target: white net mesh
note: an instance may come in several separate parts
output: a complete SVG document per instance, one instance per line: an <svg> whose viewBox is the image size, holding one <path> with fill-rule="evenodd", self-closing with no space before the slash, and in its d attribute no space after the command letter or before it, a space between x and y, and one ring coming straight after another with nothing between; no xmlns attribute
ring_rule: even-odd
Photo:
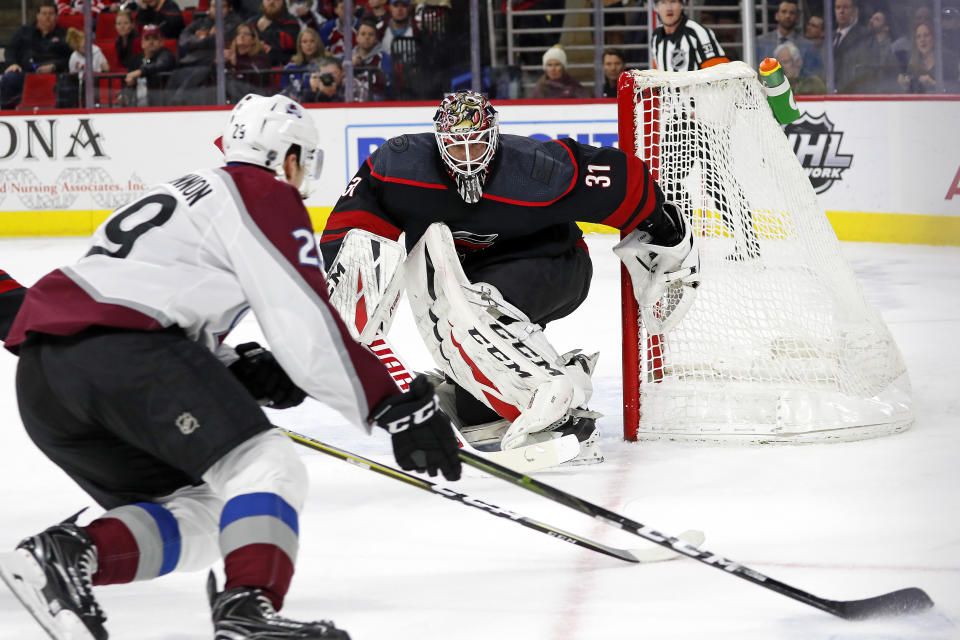
<svg viewBox="0 0 960 640"><path fill-rule="evenodd" d="M911 424L908 378L900 354L880 316L868 305L812 188L782 130L773 117L755 73L742 63L732 63L689 73L635 72L635 149L653 169L664 192L687 216L700 240L703 281L694 303L676 328L666 335L650 335L638 318L640 413L638 437L718 441L787 442L860 439L902 430Z"/></svg>

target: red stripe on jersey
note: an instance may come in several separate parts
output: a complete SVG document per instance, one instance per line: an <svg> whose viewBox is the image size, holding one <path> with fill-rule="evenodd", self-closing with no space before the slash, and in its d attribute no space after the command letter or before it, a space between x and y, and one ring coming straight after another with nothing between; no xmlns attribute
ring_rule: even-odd
<svg viewBox="0 0 960 640"><path fill-rule="evenodd" d="M97 550L97 571L92 577L92 585L120 584L132 582L136 574L139 562L140 552L132 532L122 521L116 518L98 518L84 528L93 540Z"/></svg>
<svg viewBox="0 0 960 640"><path fill-rule="evenodd" d="M584 238L581 236L574 246L576 246L581 248L589 254L589 248L586 243Z"/></svg>
<svg viewBox="0 0 960 640"><path fill-rule="evenodd" d="M16 281L11 278L4 280L0 280L0 294L17 289L23 288L17 281Z"/></svg>
<svg viewBox="0 0 960 640"><path fill-rule="evenodd" d="M446 186L442 184L430 183L422 182L408 179L382 175L377 173L373 168L369 158L368 158L367 162L372 176L382 181L424 188L440 190L447 190Z"/></svg>
<svg viewBox="0 0 960 640"><path fill-rule="evenodd" d="M573 189L577 182L579 174L579 168L572 150L559 140L553 140L548 142L554 142L561 145L567 151L574 169L574 174L570 184L562 194L553 200L543 202L521 201L485 193L481 194L483 198L495 201L524 206L531 206L538 207L551 205L564 197Z"/></svg>
<svg viewBox="0 0 960 640"><path fill-rule="evenodd" d="M257 543L243 546L229 553L224 559L226 579L225 589L240 587L253 587L261 589L278 611L282 608L284 597L288 590L294 571L293 563L283 550L273 544Z"/></svg>
<svg viewBox="0 0 960 640"><path fill-rule="evenodd" d="M348 211L334 211L330 216L326 224L324 233L321 238L321 243L327 242L341 238L354 228L358 228L395 241L400 237L401 230L392 224L370 212L359 210L350 210Z"/></svg>
<svg viewBox="0 0 960 640"><path fill-rule="evenodd" d="M5 346L15 352L15 348L24 341L29 331L62 336L74 335L92 326L99 326L151 331L164 329L162 325L155 319L131 308L116 304L98 302L92 298L62 271L56 270L45 276L29 289L8 336Z"/></svg>
<svg viewBox="0 0 960 640"><path fill-rule="evenodd" d="M627 233L631 231L651 213L656 203L656 199L649 197L654 189L653 178L643 161L635 156L627 155L627 174L626 179L629 191L621 204L602 224L620 229ZM644 205L642 211L636 212L637 208L642 202Z"/></svg>

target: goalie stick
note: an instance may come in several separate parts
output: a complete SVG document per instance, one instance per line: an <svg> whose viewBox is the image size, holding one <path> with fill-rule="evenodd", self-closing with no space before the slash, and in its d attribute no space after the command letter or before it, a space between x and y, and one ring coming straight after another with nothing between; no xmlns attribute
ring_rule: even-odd
<svg viewBox="0 0 960 640"><path fill-rule="evenodd" d="M624 530L666 548L672 549L695 560L775 592L847 620L858 620L886 616L904 615L921 612L934 606L932 599L921 589L912 587L860 600L842 601L825 599L769 577L736 562L689 544L679 537L670 537L642 524L525 475L461 449L459 456L463 463L493 475L532 492Z"/></svg>
<svg viewBox="0 0 960 640"><path fill-rule="evenodd" d="M305 447L340 459L354 465L400 481L411 486L512 521L560 540L609 556L633 563L648 563L665 561L678 558L680 554L672 550L659 548L639 549L622 549L606 545L521 515L468 495L442 486L409 473L398 470L282 427L277 427L297 443ZM694 548L703 542L704 536L701 531L691 530L683 533L678 537Z"/></svg>

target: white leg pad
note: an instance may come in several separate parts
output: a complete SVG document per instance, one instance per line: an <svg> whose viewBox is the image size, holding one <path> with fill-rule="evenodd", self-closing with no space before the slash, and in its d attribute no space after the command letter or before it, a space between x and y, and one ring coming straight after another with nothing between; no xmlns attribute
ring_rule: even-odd
<svg viewBox="0 0 960 640"><path fill-rule="evenodd" d="M503 417L514 422L504 439L504 449L523 444L523 435L544 429L563 417L570 407L584 404L590 395L589 375L569 369L537 325L505 300L496 288L484 283L471 283L464 274L455 250L451 233L445 225L438 223L431 226L411 252L406 265L406 287L419 331L439 367L459 384Z"/></svg>

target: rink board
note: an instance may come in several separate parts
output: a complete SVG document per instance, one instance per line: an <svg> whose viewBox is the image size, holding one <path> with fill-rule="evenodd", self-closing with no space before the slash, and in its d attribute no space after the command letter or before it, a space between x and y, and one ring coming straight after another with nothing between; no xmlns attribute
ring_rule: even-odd
<svg viewBox="0 0 960 640"><path fill-rule="evenodd" d="M219 165L223 158L213 143L226 121L226 109L154 110L113 112L57 111L4 115L0 120L0 236L87 235L113 210L131 200L155 183L173 179L192 169ZM786 132L841 240L960 245L960 128L935 124L955 122L960 98L930 100L873 98L800 101L801 119ZM333 204L360 164L386 139L404 133L429 131L435 103L405 103L401 106L316 107L308 110L320 129L325 158L323 175L307 204L317 228L322 227ZM568 137L593 145L616 145L616 105L611 101L573 101L563 104L522 101L498 104L503 132L546 140ZM589 231L609 230L598 225L586 225Z"/></svg>

